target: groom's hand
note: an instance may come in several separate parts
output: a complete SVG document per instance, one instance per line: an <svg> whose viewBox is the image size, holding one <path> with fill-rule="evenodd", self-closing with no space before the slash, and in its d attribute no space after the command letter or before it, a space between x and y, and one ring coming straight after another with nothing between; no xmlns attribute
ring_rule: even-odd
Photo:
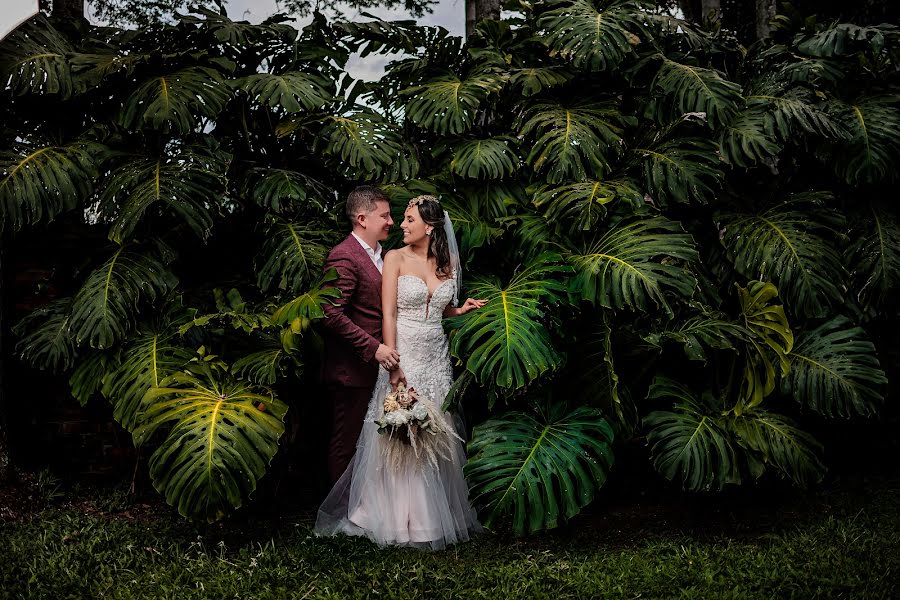
<svg viewBox="0 0 900 600"><path fill-rule="evenodd" d="M400 356L397 351L389 347L384 344L380 344L375 354L376 361L384 368L390 372L399 367Z"/></svg>

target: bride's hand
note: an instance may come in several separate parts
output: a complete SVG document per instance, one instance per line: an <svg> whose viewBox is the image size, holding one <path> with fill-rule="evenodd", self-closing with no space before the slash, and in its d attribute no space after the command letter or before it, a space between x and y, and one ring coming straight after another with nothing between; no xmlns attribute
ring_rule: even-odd
<svg viewBox="0 0 900 600"><path fill-rule="evenodd" d="M390 383L393 391L396 391L401 380L405 387L409 387L404 373L401 367L399 367L394 370L390 372Z"/></svg>
<svg viewBox="0 0 900 600"><path fill-rule="evenodd" d="M477 300L472 298L468 298L462 306L460 307L459 312L460 315L465 314L471 311L482 307L487 302L484 300Z"/></svg>

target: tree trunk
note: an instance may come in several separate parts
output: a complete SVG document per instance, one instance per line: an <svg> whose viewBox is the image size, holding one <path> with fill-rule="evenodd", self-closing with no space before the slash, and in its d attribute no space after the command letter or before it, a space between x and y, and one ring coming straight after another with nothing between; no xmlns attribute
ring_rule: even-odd
<svg viewBox="0 0 900 600"><path fill-rule="evenodd" d="M756 9L755 13L756 29L756 39L761 40L769 37L771 30L769 23L770 19L776 15L776 0L756 0Z"/></svg>
<svg viewBox="0 0 900 600"><path fill-rule="evenodd" d="M501 4L500 0L466 0L466 37L469 37L474 31L475 27L479 21L486 19L499 20L501 13Z"/></svg>
<svg viewBox="0 0 900 600"><path fill-rule="evenodd" d="M721 22L721 0L701 0L701 15L702 21L717 24Z"/></svg>

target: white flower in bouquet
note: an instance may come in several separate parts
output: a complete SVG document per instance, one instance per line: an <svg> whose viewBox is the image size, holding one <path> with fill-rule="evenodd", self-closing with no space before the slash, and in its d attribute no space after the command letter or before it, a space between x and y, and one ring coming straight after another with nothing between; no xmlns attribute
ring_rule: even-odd
<svg viewBox="0 0 900 600"><path fill-rule="evenodd" d="M411 414L412 418L418 421L424 421L429 417L427 408L423 402L417 402L412 406L411 410Z"/></svg>
<svg viewBox="0 0 900 600"><path fill-rule="evenodd" d="M397 427L405 425L410 422L411 412L405 409L398 409L385 414L383 420L386 425Z"/></svg>

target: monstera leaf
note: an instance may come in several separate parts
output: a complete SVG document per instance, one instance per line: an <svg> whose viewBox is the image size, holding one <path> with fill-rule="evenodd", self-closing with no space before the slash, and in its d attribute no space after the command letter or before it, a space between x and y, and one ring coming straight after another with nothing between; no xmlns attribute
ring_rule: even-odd
<svg viewBox="0 0 900 600"><path fill-rule="evenodd" d="M106 262L90 273L73 300L69 325L77 341L98 349L108 348L122 340L135 324L138 316L138 307L141 302L152 302L165 296L176 285L177 280L160 260L151 254L123 246L118 248Z"/></svg>
<svg viewBox="0 0 900 600"><path fill-rule="evenodd" d="M402 153L403 147L400 137L391 125L380 115L373 111L361 111L345 116L330 116L323 132L323 139L327 141L324 152L336 156L349 167L351 171L377 178L383 174Z"/></svg>
<svg viewBox="0 0 900 600"><path fill-rule="evenodd" d="M535 95L544 90L565 84L573 78L574 74L571 70L558 66L534 67L511 70L509 82L512 86L521 90L522 96L529 97Z"/></svg>
<svg viewBox="0 0 900 600"><path fill-rule="evenodd" d="M885 37L896 29L890 25L874 26L861 26L850 23L837 23L832 26L807 36L797 42L797 49L804 54L819 57L830 57L844 55L863 46L870 46L871 50L877 54L882 51L885 44Z"/></svg>
<svg viewBox="0 0 900 600"><path fill-rule="evenodd" d="M411 87L400 92L404 96L409 96L405 109L407 116L416 124L438 134L460 134L470 129L474 123L475 116L482 103L492 94L497 92L503 87L507 76L495 73L486 72L473 74L463 80L454 74L450 74L434 78L421 85Z"/></svg>
<svg viewBox="0 0 900 600"><path fill-rule="evenodd" d="M321 108L332 100L332 95L330 90L333 86L329 81L320 75L300 72L288 72L283 74L259 73L248 76L236 82L235 87L246 91L254 102L262 106L279 107L288 113L297 113L303 111L310 111Z"/></svg>
<svg viewBox="0 0 900 600"><path fill-rule="evenodd" d="M166 429L165 435L150 459L150 473L154 486L181 515L211 522L240 507L245 499L255 488L278 449L278 441L284 430L283 419L288 407L272 395L258 393L248 385L211 371L207 376L200 376L188 373L175 373L161 382L160 386L149 390L143 400L139 425L133 432L135 444L141 446L158 430Z"/></svg>
<svg viewBox="0 0 900 600"><path fill-rule="evenodd" d="M318 275L331 247L335 241L333 231L323 229L314 225L283 221L279 221L268 229L265 242L261 251L262 266L257 268L257 284L264 292L276 287L293 295L299 294L301 290L313 277Z"/></svg>
<svg viewBox="0 0 900 600"><path fill-rule="evenodd" d="M646 2L627 0L617 0L603 3L604 8L599 11L591 0L564 0L548 3L553 9L542 14L537 25L544 33L544 41L549 46L551 55L557 55L572 62L575 67L597 71L615 69L641 40L632 30L640 31L641 9L647 6Z"/></svg>
<svg viewBox="0 0 900 600"><path fill-rule="evenodd" d="M738 444L759 456L763 464L772 465L783 475L791 479L799 486L806 487L821 480L826 469L818 456L821 452L821 446L812 436L798 428L787 417L766 411L757 410L734 418L728 423L737 435Z"/></svg>
<svg viewBox="0 0 900 600"><path fill-rule="evenodd" d="M550 317L545 310L546 304L558 301L565 288L554 276L569 269L556 263L558 256L549 253L541 255L519 273L505 286L495 278L477 278L469 290L469 295L487 302L481 309L458 318L455 322L459 327L451 339L451 353L465 362L465 367L476 375L480 383L490 383L509 391L522 388L545 372L554 370L560 366L563 358L553 346L546 323Z"/></svg>
<svg viewBox="0 0 900 600"><path fill-rule="evenodd" d="M327 285L337 279L337 272L333 269L329 269L316 284L310 290L278 308L271 317L271 321L276 325L287 326L293 334L300 334L306 331L312 322L325 317L323 306L327 303L332 303L336 298L340 298L341 293L339 289Z"/></svg>
<svg viewBox="0 0 900 600"><path fill-rule="evenodd" d="M198 236L204 239L210 234L215 208L220 204L224 180L230 156L224 153L211 153L187 148L180 152L155 158L145 157L135 157L117 168L108 179L100 197L100 212L114 217L109 236L112 241L120 242L132 235L135 229L151 209L159 210L163 207L172 211L190 227Z"/></svg>
<svg viewBox="0 0 900 600"><path fill-rule="evenodd" d="M660 55L662 63L653 81L652 86L662 91L675 108L675 113L666 121L672 121L672 117L679 117L686 113L704 113L708 123L714 127L728 122L736 111L741 98L741 89L738 84L724 79L718 71L682 63Z"/></svg>
<svg viewBox="0 0 900 600"><path fill-rule="evenodd" d="M606 205L615 202L624 202L635 208L642 207L645 198L633 180L623 179L594 180L555 186L542 186L535 191L534 205L539 209L544 209L544 215L549 222L566 224L570 232L593 230L607 214Z"/></svg>
<svg viewBox="0 0 900 600"><path fill-rule="evenodd" d="M574 343L568 350L568 358L563 377L566 387L573 394L578 394L585 404L599 406L609 418L615 418L613 424L617 432L623 432L630 436L638 423L637 409L627 387L620 380L615 365L612 342L614 321L609 311L602 311L602 318L590 323L585 327L579 327L573 335Z"/></svg>
<svg viewBox="0 0 900 600"><path fill-rule="evenodd" d="M771 115L758 105L743 110L727 124L723 126L720 135L719 142L723 156L730 163L740 167L746 168L761 160L774 156L781 152L782 145L771 129Z"/></svg>
<svg viewBox="0 0 900 600"><path fill-rule="evenodd" d="M325 200L332 195L332 191L324 184L305 174L290 170L260 167L249 170L243 181L242 191L245 196L253 199L258 205L277 213L283 213L299 207L305 208L309 211L324 212Z"/></svg>
<svg viewBox="0 0 900 600"><path fill-rule="evenodd" d="M485 245L502 234L502 230L497 226L492 209L504 195L496 184L478 183L479 189L446 198L441 199L442 205L450 217L459 243L461 257L472 256L472 251Z"/></svg>
<svg viewBox="0 0 900 600"><path fill-rule="evenodd" d="M692 491L722 490L727 484L739 484L741 480L737 453L731 436L714 408L694 397L693 393L682 384L662 376L656 376L648 393L648 399L671 399L674 403L674 411L653 411L642 420L647 429L653 464L657 471L670 481L679 480L684 489Z"/></svg>
<svg viewBox="0 0 900 600"><path fill-rule="evenodd" d="M882 209L871 206L856 217L850 237L851 243L845 265L853 265L851 274L855 285L851 289L855 291L861 306L872 313L884 307L891 301L900 281L900 223L897 218Z"/></svg>
<svg viewBox="0 0 900 600"><path fill-rule="evenodd" d="M71 68L67 56L73 49L67 39L58 33L42 15L12 33L4 43L4 51L0 56L0 71L12 92L18 95L33 94L37 96L45 94L53 94L63 98L69 98L75 89Z"/></svg>
<svg viewBox="0 0 900 600"><path fill-rule="evenodd" d="M630 151L639 158L642 164L646 188L650 191L653 197L663 205L673 202L689 203L693 201L704 203L714 200L719 191L724 175L718 164L717 147L712 141L696 138L681 138L659 144L652 148L635 148Z"/></svg>
<svg viewBox="0 0 900 600"><path fill-rule="evenodd" d="M101 391L104 378L108 372L113 359L113 351L94 352L79 360L69 379L72 396L84 407L94 396Z"/></svg>
<svg viewBox="0 0 900 600"><path fill-rule="evenodd" d="M98 167L104 147L97 144L78 142L62 146L42 146L22 144L14 144L11 150L0 151L0 231L9 226L16 232L26 224L35 224L45 219L49 221L65 211L70 210L91 196L98 173Z"/></svg>
<svg viewBox="0 0 900 600"><path fill-rule="evenodd" d="M191 133L198 125L198 116L214 119L222 110L232 94L220 74L215 70L204 67L190 67L173 73L162 74L144 81L126 100L121 117L122 125L128 128L139 128L149 124L154 129L172 129L182 134Z"/></svg>
<svg viewBox="0 0 900 600"><path fill-rule="evenodd" d="M583 180L593 177L601 177L610 170L609 162L618 156L622 143L622 126L633 121L612 104L591 102L569 106L546 102L539 102L530 107L519 120L522 124L519 133L523 136L533 137L535 142L526 159L538 172L546 172L548 181L558 183L567 180Z"/></svg>
<svg viewBox="0 0 900 600"><path fill-rule="evenodd" d="M840 144L839 149L833 159L837 173L852 185L896 180L898 172L898 156L900 156L900 138L895 134L900 128L900 95L870 96L853 103L834 102L829 111L834 120L848 134L849 140Z"/></svg>
<svg viewBox="0 0 900 600"><path fill-rule="evenodd" d="M643 217L617 225L595 242L572 254L570 260L577 272L572 286L584 300L612 309L629 308L647 312L651 304L662 309L669 315L672 311L665 297L665 292L673 292L685 298L690 298L697 281L680 265L673 261L689 262L698 259L691 236L685 233L679 224L661 217Z"/></svg>
<svg viewBox="0 0 900 600"><path fill-rule="evenodd" d="M280 343L275 344L270 342L265 348L251 353L235 361L232 367L233 373L237 376L248 380L255 384L269 386L275 383L283 371L288 352Z"/></svg>
<svg viewBox="0 0 900 600"><path fill-rule="evenodd" d="M16 347L17 352L25 362L37 368L58 372L68 370L73 364L76 357L75 338L71 330L71 298L57 299L31 312L14 327L14 333L20 337Z"/></svg>
<svg viewBox="0 0 900 600"><path fill-rule="evenodd" d="M751 279L771 280L786 299L791 309L803 316L812 317L825 316L830 305L841 301L842 293L837 286L848 279L833 240L839 230L844 229L844 219L840 214L823 206L797 201L773 207L758 214L726 214L722 219L724 228L723 243L733 256L734 265L740 273Z"/></svg>
<svg viewBox="0 0 900 600"><path fill-rule="evenodd" d="M563 403L555 403L546 412L538 415L514 412L504 414L476 426L468 446L469 456L465 471L473 504L479 506L484 524L489 527L502 518L508 517L515 532L520 535L557 526L560 519L570 519L592 501L597 491L604 483L613 463L612 445L613 431L597 409L580 407L568 413Z"/></svg>
<svg viewBox="0 0 900 600"><path fill-rule="evenodd" d="M736 340L745 340L753 334L737 323L730 320L724 315L704 307L702 314L696 315L679 322L671 323L666 327L644 335L643 339L656 346L661 346L664 340L671 340L682 344L686 357L690 360L707 361L706 349L725 350L737 350Z"/></svg>
<svg viewBox="0 0 900 600"><path fill-rule="evenodd" d="M783 385L800 403L823 415L849 417L855 414L870 416L876 414L883 400L882 392L887 380L878 360L875 348L861 328L853 326L846 317L838 316L812 330L798 336L797 344L789 356L791 370Z"/></svg>
<svg viewBox="0 0 900 600"><path fill-rule="evenodd" d="M173 332L159 331L148 331L128 341L119 353L118 362L107 373L103 379L102 394L113 404L113 416L120 425L127 430L133 432L137 423L142 400L148 391L159 387L163 379L182 369L194 357L194 352L184 347L180 339Z"/></svg>
<svg viewBox="0 0 900 600"><path fill-rule="evenodd" d="M519 166L519 160L514 150L515 139L507 136L499 136L487 139L467 140L455 145L453 149L453 158L450 165L451 172L465 177L499 179L515 173Z"/></svg>
<svg viewBox="0 0 900 600"><path fill-rule="evenodd" d="M733 410L739 415L744 411L760 404L764 398L773 391L776 383L776 374L775 367L770 359L770 352L776 355L782 376L790 370L788 355L794 346L794 337L786 317L783 306L770 303L778 294L777 288L770 283L750 281L747 288L737 287L744 325L746 329L752 333L746 340L748 344L743 380L738 402Z"/></svg>

